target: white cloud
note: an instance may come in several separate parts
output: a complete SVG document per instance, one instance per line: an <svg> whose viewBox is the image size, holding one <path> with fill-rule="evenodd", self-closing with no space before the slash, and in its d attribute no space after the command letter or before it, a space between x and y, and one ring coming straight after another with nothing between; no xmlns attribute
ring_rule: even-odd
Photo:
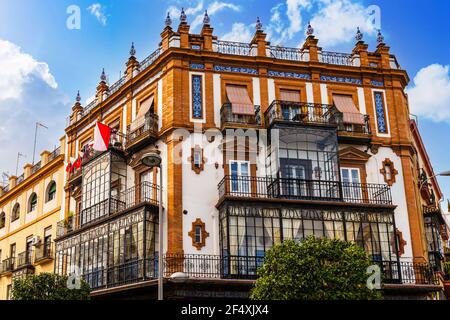
<svg viewBox="0 0 450 320"><path fill-rule="evenodd" d="M227 41L231 41L242 42L247 43L251 41L253 36L253 32L251 29L251 27L246 25L242 23L234 23L232 26L232 30L228 33L224 35L223 35L221 39Z"/></svg>
<svg viewBox="0 0 450 320"><path fill-rule="evenodd" d="M106 26L107 22L107 17L105 13L105 9L101 4L97 3L95 3L88 7L89 12L94 16L95 16L100 23L104 26Z"/></svg>
<svg viewBox="0 0 450 320"><path fill-rule="evenodd" d="M372 35L376 34L376 31L372 24L368 23L368 15L367 8L357 2L349 0L336 0L332 1L328 0L319 0L322 4L321 8L318 11L311 19L311 23L315 31L315 35L319 40L321 45L328 47L336 46L336 45L355 41L354 37L358 26L361 30L365 35Z"/></svg>
<svg viewBox="0 0 450 320"><path fill-rule="evenodd" d="M24 85L29 82L34 78L40 79L53 89L57 89L58 85L54 77L50 72L49 67L46 63L37 61L29 54L22 52L20 47L8 41L2 40L0 38L0 101L10 99L20 99L22 94Z"/></svg>
<svg viewBox="0 0 450 320"><path fill-rule="evenodd" d="M407 91L409 99L410 110L413 114L427 118L436 122L440 122L445 121L450 122L450 82L449 65L445 66L438 64L432 64L420 70L413 79L414 84Z"/></svg>
<svg viewBox="0 0 450 320"><path fill-rule="evenodd" d="M58 138L64 134L65 118L70 113L70 104L58 89L58 85L54 77L50 72L47 63L38 61L29 54L23 52L21 48L15 44L5 40L0 40L0 120L0 142L2 157L0 157L0 173L7 172L15 174L17 152L20 152L28 156L19 163L19 176L22 172L24 163L32 160L33 141L35 122L39 121L47 125L49 130L40 131L37 142L36 159L39 159L40 152L45 149L51 149L59 143Z"/></svg>
<svg viewBox="0 0 450 320"><path fill-rule="evenodd" d="M209 16L212 17L218 13L226 9L227 9L231 10L235 12L239 12L240 11L240 7L234 4L226 2L215 1L209 5L207 9L208 13ZM192 30L193 30L203 23L204 13L201 13L195 17L191 24L190 23Z"/></svg>

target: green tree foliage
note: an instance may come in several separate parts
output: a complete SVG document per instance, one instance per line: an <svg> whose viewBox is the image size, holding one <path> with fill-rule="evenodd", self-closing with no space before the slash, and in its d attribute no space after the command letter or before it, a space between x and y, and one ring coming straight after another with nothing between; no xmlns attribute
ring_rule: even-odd
<svg viewBox="0 0 450 320"><path fill-rule="evenodd" d="M42 274L29 276L21 279L15 279L12 288L12 296L13 300L90 300L90 286L83 280L80 281L80 289L70 289L71 286L68 286L68 276L62 276L49 273L40 273Z"/></svg>
<svg viewBox="0 0 450 320"><path fill-rule="evenodd" d="M258 273L259 277L251 293L251 299L256 300L362 300L381 299L381 293L377 290L368 289L366 283L369 276L366 272L371 263L366 253L354 243L339 240L319 239L311 237L299 243L293 240L285 241L269 250L266 255L263 266L259 268Z"/></svg>

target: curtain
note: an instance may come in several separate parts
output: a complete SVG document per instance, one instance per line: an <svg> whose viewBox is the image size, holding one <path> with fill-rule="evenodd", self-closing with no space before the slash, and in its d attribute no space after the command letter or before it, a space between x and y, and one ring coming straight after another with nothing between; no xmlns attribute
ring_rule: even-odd
<svg viewBox="0 0 450 320"><path fill-rule="evenodd" d="M343 123L362 125L364 124L364 116L360 113L355 104L351 96L341 95L333 95L333 101L336 107L339 111L343 113Z"/></svg>
<svg viewBox="0 0 450 320"><path fill-rule="evenodd" d="M226 86L226 91L229 102L232 104L232 114L250 115L254 115L255 113L253 104L250 98L246 87L242 86Z"/></svg>

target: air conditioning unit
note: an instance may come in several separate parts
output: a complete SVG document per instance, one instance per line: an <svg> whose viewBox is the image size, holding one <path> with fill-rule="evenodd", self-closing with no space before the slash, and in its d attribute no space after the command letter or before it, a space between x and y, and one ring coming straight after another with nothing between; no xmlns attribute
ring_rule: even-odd
<svg viewBox="0 0 450 320"><path fill-rule="evenodd" d="M39 246L41 243L41 237L39 236L33 236L31 240L31 244L34 246Z"/></svg>

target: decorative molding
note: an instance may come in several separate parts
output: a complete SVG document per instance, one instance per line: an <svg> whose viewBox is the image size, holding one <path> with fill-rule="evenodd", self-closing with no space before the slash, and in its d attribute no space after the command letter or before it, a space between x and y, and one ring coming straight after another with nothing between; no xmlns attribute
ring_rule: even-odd
<svg viewBox="0 0 450 320"><path fill-rule="evenodd" d="M380 171L380 172L384 177L384 181L390 186L392 186L396 181L396 176L398 173L399 172L395 169L394 164L390 159L386 158L382 163L382 168ZM388 178L388 170L385 169L388 168L389 168L390 174L390 178Z"/></svg>
<svg viewBox="0 0 450 320"><path fill-rule="evenodd" d="M271 77L276 77L293 78L300 79L311 80L311 75L309 74L304 74L300 73L290 72L277 71L269 70L268 72L268 76Z"/></svg>
<svg viewBox="0 0 450 320"><path fill-rule="evenodd" d="M371 157L369 154L354 147L348 147L339 151L339 156L340 160L345 160L351 162L359 162L366 163L369 159Z"/></svg>
<svg viewBox="0 0 450 320"><path fill-rule="evenodd" d="M370 149L372 154L376 155L377 153L378 155L379 148L382 146L379 144L371 144Z"/></svg>
<svg viewBox="0 0 450 320"><path fill-rule="evenodd" d="M205 69L205 65L200 63L191 63L190 65L190 69L200 70L204 70Z"/></svg>
<svg viewBox="0 0 450 320"><path fill-rule="evenodd" d="M405 249L404 249L407 244L407 242L408 241L404 240L402 232L397 228L395 231L395 234L394 241L397 241L398 238L398 255L399 257L403 255L404 255L405 251ZM394 247L395 249L395 246Z"/></svg>
<svg viewBox="0 0 450 320"><path fill-rule="evenodd" d="M193 74L192 77L192 118L197 119L202 119L204 111L203 110L203 78L201 75Z"/></svg>
<svg viewBox="0 0 450 320"><path fill-rule="evenodd" d="M195 222L192 223L192 229L188 234L192 239L192 245L199 251L204 247L206 246L206 238L209 237L209 233L206 230L205 223L199 218L197 218ZM199 242L196 241L196 230L197 228L201 228L201 238Z"/></svg>
<svg viewBox="0 0 450 320"><path fill-rule="evenodd" d="M204 151L201 147L197 146L194 147L196 148L191 148L191 155L188 160L191 162L191 168L196 174L200 174L203 170L204 172L204 166L206 162L205 158L204 157ZM195 152L201 152L201 161L199 166L196 166L195 163Z"/></svg>
<svg viewBox="0 0 450 320"><path fill-rule="evenodd" d="M384 87L384 81L373 80L372 79L370 83L374 86L383 87Z"/></svg>
<svg viewBox="0 0 450 320"><path fill-rule="evenodd" d="M215 65L214 67L214 71L223 72L245 73L248 74L258 75L259 73L257 69L240 67L227 66L219 65Z"/></svg>
<svg viewBox="0 0 450 320"><path fill-rule="evenodd" d="M353 84L362 85L362 80L357 78L341 77L332 76L326 75L321 75L320 78L321 81L328 81L335 82L348 83Z"/></svg>
<svg viewBox="0 0 450 320"><path fill-rule="evenodd" d="M386 118L386 109L383 92L377 91L375 91L374 94L375 108L377 121L378 129L378 133L385 134L389 133L388 132L388 128Z"/></svg>

